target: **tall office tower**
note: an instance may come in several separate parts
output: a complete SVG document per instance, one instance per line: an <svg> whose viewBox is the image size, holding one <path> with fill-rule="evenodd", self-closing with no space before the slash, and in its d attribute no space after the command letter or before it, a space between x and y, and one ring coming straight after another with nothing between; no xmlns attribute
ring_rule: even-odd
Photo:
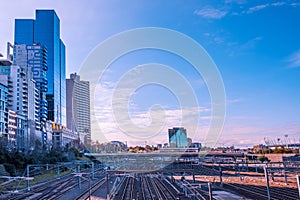
<svg viewBox="0 0 300 200"><path fill-rule="evenodd" d="M48 111L47 107L48 105L46 100L47 84L46 71L47 73L47 51L45 47L37 44L27 45L22 44L18 45L14 45L14 51L13 55L14 59L14 64L20 66L26 74L29 79L33 79L35 82L35 87L37 90L37 106L36 110L37 114L37 127L36 125L37 130L41 131L41 132L44 144L47 137L46 126L47 115Z"/></svg>
<svg viewBox="0 0 300 200"><path fill-rule="evenodd" d="M90 109L90 91L89 82L80 80L80 76L75 73L70 75L70 79L67 79L66 85L67 87L67 127L73 131L76 131L82 136L81 139L82 141L85 136L85 145L89 145L91 138L91 132Z"/></svg>
<svg viewBox="0 0 300 200"><path fill-rule="evenodd" d="M186 129L182 128L184 127L176 128L170 129L168 130L169 136L169 141L170 147L183 148L184 148L188 147L188 143Z"/></svg>
<svg viewBox="0 0 300 200"><path fill-rule="evenodd" d="M63 42L60 37L60 21L55 11L53 10L36 10L36 19L15 19L15 44L22 44L31 45L37 43L43 46L47 49L47 62L48 68L47 73L48 89L46 94L46 98L48 103L48 119L53 121L59 124L66 125L66 77L65 54L65 46Z"/></svg>

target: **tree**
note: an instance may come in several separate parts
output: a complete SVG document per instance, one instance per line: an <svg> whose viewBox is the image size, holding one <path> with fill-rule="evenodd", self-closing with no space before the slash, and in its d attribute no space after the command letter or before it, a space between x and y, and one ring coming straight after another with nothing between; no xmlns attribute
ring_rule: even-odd
<svg viewBox="0 0 300 200"><path fill-rule="evenodd" d="M258 156L257 159L258 160L262 163L271 161L266 157L263 155L262 156Z"/></svg>

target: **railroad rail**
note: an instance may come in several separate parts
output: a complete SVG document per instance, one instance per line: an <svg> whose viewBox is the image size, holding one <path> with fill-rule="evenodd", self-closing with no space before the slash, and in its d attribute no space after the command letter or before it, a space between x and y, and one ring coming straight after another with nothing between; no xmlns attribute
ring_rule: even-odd
<svg viewBox="0 0 300 200"><path fill-rule="evenodd" d="M134 179L133 177L126 177L125 186L123 192L121 196L121 200L133 199L134 185L135 180Z"/></svg>
<svg viewBox="0 0 300 200"><path fill-rule="evenodd" d="M93 194L101 187L106 183L106 179L104 178L103 178L99 180L88 188L83 192L73 199L76 200L83 200L87 199Z"/></svg>
<svg viewBox="0 0 300 200"><path fill-rule="evenodd" d="M263 199L268 199L268 197L266 187L262 186L247 185L228 183L223 183L223 187L229 189L233 190L239 193L248 197L258 199L256 198ZM299 199L299 195L297 191L297 190L289 188L271 187L270 188L270 195L272 200L292 200Z"/></svg>

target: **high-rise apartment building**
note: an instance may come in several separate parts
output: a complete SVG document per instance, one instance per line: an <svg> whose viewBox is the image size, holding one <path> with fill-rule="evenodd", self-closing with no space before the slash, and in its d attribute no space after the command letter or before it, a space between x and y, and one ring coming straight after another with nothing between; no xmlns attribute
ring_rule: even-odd
<svg viewBox="0 0 300 200"><path fill-rule="evenodd" d="M188 143L186 129L185 129L182 127L176 127L172 129L169 129L168 131L169 137L169 141L170 147L181 148L186 148L188 147Z"/></svg>
<svg viewBox="0 0 300 200"><path fill-rule="evenodd" d="M47 61L48 69L46 74L48 87L46 97L48 104L48 119L53 121L59 124L66 125L66 80L65 51L65 46L63 42L60 37L60 21L55 11L53 10L36 10L36 19L15 19L15 35L14 39L15 45L20 44L32 45L35 43L45 47L47 50Z"/></svg>
<svg viewBox="0 0 300 200"><path fill-rule="evenodd" d="M17 113L11 110L8 110L8 135L7 139L8 143L8 147L14 148L17 147L17 115L18 117Z"/></svg>
<svg viewBox="0 0 300 200"><path fill-rule="evenodd" d="M48 110L47 107L48 105L46 100L47 84L46 71L47 73L47 52L46 48L40 45L36 44L29 45L21 44L19 45L14 45L14 51L13 56L14 60L14 64L19 66L24 72L28 78L28 80L33 80L35 84L35 88L37 91L37 106L35 108L37 115L36 124L36 128L42 134L43 144L48 136L44 135L48 133L45 130L46 123Z"/></svg>
<svg viewBox="0 0 300 200"><path fill-rule="evenodd" d="M67 79L66 85L67 87L67 128L71 129L72 131L76 131L81 136L85 136L85 145L89 145L91 137L91 132L90 109L90 91L89 82L87 81L80 80L80 76L75 73L70 75L70 79ZM83 140L83 137L80 138Z"/></svg>
<svg viewBox="0 0 300 200"><path fill-rule="evenodd" d="M41 136L37 130L39 130L40 125L38 121L37 102L38 98L34 80L28 78L24 70L20 67L16 65L13 65L12 61L8 59L0 61L0 83L8 88L7 95L7 101L6 106L8 110L15 111L11 112L8 111L7 115L12 118L17 114L17 128L14 130L14 126L10 126L8 131L8 128L6 133L10 132L10 136L13 136L15 131L18 149L25 149L34 148L35 140L41 138ZM10 138L7 136L8 142L10 142Z"/></svg>

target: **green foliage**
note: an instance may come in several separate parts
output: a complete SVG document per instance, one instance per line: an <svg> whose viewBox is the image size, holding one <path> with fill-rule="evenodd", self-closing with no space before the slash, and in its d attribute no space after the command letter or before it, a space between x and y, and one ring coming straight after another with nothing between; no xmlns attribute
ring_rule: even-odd
<svg viewBox="0 0 300 200"><path fill-rule="evenodd" d="M277 146L273 152L274 154L285 153L293 153L293 151L291 149L283 147L279 147L279 149Z"/></svg>
<svg viewBox="0 0 300 200"><path fill-rule="evenodd" d="M70 147L70 152L73 152L76 158L81 157L82 157L82 155L79 151L79 150L74 147L72 147L71 149Z"/></svg>
<svg viewBox="0 0 300 200"><path fill-rule="evenodd" d="M16 175L16 169L15 165L7 163L4 163L5 170L12 176Z"/></svg>
<svg viewBox="0 0 300 200"><path fill-rule="evenodd" d="M12 176L18 175L18 172L23 172L27 165L28 164L54 164L58 162L65 162L72 161L79 157L80 157L80 153L75 147L69 148L53 148L50 150L48 150L42 146L42 144L37 140L35 144L35 149L26 153L17 151L16 149L10 151L6 150L4 145L0 145L0 164L4 164L6 170Z"/></svg>
<svg viewBox="0 0 300 200"><path fill-rule="evenodd" d="M266 157L263 155L262 156L258 156L257 159L258 160L262 163L271 161Z"/></svg>

